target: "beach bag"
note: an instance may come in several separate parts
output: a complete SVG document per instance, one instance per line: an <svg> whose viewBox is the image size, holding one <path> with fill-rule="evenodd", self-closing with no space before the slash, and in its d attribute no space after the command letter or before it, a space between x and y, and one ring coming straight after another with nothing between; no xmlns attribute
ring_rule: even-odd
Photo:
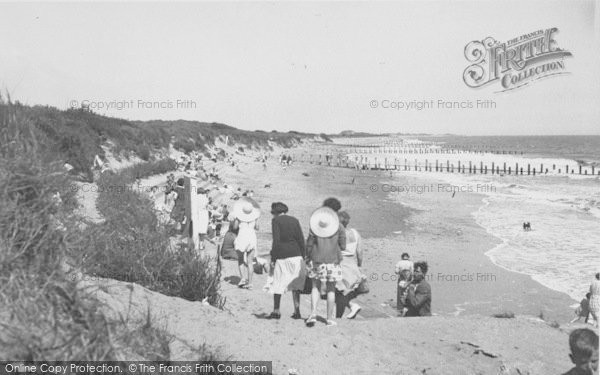
<svg viewBox="0 0 600 375"><path fill-rule="evenodd" d="M310 277L306 276L305 281L304 288L301 292L301 294L311 294L312 292L312 280Z"/></svg>
<svg viewBox="0 0 600 375"><path fill-rule="evenodd" d="M263 274L263 269L264 271L263 265L258 262L255 261L253 264L253 270L255 274Z"/></svg>
<svg viewBox="0 0 600 375"><path fill-rule="evenodd" d="M366 278L364 278L360 283L356 289L356 293L359 294L364 294L369 293L370 290L369 289L368 283Z"/></svg>

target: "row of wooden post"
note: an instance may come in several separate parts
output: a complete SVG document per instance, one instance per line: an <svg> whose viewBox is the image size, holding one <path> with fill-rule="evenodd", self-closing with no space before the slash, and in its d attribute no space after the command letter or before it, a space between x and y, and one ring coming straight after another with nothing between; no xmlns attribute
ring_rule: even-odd
<svg viewBox="0 0 600 375"><path fill-rule="evenodd" d="M408 147L367 147L363 146L363 147L350 148L344 147L335 148L325 147L320 150L326 153L338 153L351 154L355 153L360 154L384 154L388 153L393 154L485 154L485 153L514 155L523 154L523 152L500 150L502 151L489 151L469 150L445 148Z"/></svg>
<svg viewBox="0 0 600 375"><path fill-rule="evenodd" d="M296 161L323 164L340 167L355 167L362 168L363 166L368 169L416 171L456 172L460 173L483 174L508 174L527 175L546 174L550 171L548 167L544 168L544 163L540 164L539 169L533 167L528 163L526 168L515 162L514 169L505 162L501 166L491 161L491 167L480 161L479 166L471 161L465 162L458 161L456 166L448 160L444 163L436 159L434 164L426 159L424 165L415 159L414 164L405 159L403 165L398 158L394 158L393 163L388 162L387 156L382 160L375 157L373 163L366 157L356 157L352 162L348 156L335 156L328 154L299 154L294 157ZM582 165L578 165L578 175L594 175L596 171L594 166L584 169ZM564 169L565 174L576 174L576 170L566 165ZM552 172L562 174L563 169L552 164ZM600 169L596 172L600 176Z"/></svg>

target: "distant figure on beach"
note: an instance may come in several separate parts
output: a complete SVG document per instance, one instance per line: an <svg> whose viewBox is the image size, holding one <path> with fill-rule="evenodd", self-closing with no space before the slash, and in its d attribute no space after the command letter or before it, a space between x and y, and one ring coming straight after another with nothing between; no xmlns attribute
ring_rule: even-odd
<svg viewBox="0 0 600 375"><path fill-rule="evenodd" d="M587 292L585 297L580 303L580 305L576 308L575 312L576 316L570 323L575 323L573 322L578 321L582 318L584 318L584 323L588 323L590 311L589 308L591 293Z"/></svg>
<svg viewBox="0 0 600 375"><path fill-rule="evenodd" d="M260 211L257 204L251 198L241 198L234 203L233 211L233 215L239 223L239 231L234 243L235 248L241 261L239 265L242 277L238 286L241 288L252 289L253 261L254 255L257 248L257 238L256 233L257 227L257 220L260 216ZM246 278L243 277L245 273Z"/></svg>
<svg viewBox="0 0 600 375"><path fill-rule="evenodd" d="M364 288L360 288L361 284L366 281L366 276L359 270L362 265L363 253L360 245L361 239L360 234L353 228L347 228L350 221L350 215L344 211L340 211L338 215L340 222L345 229L346 239L346 248L342 252L342 260L340 265L342 270L342 280L336 284L336 318L342 318L345 308L349 308L350 312L346 316L347 319L353 319L361 309L361 306L351 301L358 296Z"/></svg>
<svg viewBox="0 0 600 375"><path fill-rule="evenodd" d="M166 184L164 198L164 200L165 206L168 202L168 195L176 190L176 186L175 175L172 173L170 173L167 178Z"/></svg>
<svg viewBox="0 0 600 375"><path fill-rule="evenodd" d="M581 329L576 329L569 334L569 346L571 352L569 356L572 362L576 366L562 375L594 375L598 374L598 358L599 338L596 332L586 328Z"/></svg>
<svg viewBox="0 0 600 375"><path fill-rule="evenodd" d="M184 178L178 178L176 186L176 193L177 195L174 202L173 208L171 211L171 218L176 224L177 230L181 230L181 225L185 218L185 208L184 185Z"/></svg>
<svg viewBox="0 0 600 375"><path fill-rule="evenodd" d="M590 313L595 321L595 325L598 329L599 324L598 319L599 314L600 316L600 273L595 273L595 279L591 282L589 293L591 294L589 306Z"/></svg>
<svg viewBox="0 0 600 375"><path fill-rule="evenodd" d="M274 305L273 312L267 317L270 319L281 319L280 307L281 297L286 291L292 291L294 310L292 317L294 319L301 319L300 308L300 293L304 288L307 273L304 261L306 257L305 241L299 221L295 217L287 215L288 209L287 205L281 202L274 202L271 207L271 212L273 216L272 223L272 235L271 266L273 281L268 290L274 294Z"/></svg>
<svg viewBox="0 0 600 375"><path fill-rule="evenodd" d="M412 281L412 277L414 269L414 265L410 258L409 253L403 253L401 256L401 260L397 263L395 268L395 272L398 277L397 292L397 310L399 316L404 316L406 313L406 300L408 292L408 287Z"/></svg>
<svg viewBox="0 0 600 375"><path fill-rule="evenodd" d="M530 222L524 222L523 225L523 230L525 231L529 231L531 230L531 226Z"/></svg>
<svg viewBox="0 0 600 375"><path fill-rule="evenodd" d="M197 190L197 196L198 208L196 217L189 218L187 223L189 228L189 234L193 234L193 226L197 226L198 230L199 238L193 238L192 241L195 250L204 250L204 242L206 238L208 232L209 220L209 215L208 206L209 202L208 195L208 191L199 187Z"/></svg>
<svg viewBox="0 0 600 375"><path fill-rule="evenodd" d="M342 255L341 251L346 249L346 241L345 230L340 223L337 213L341 207L341 203L336 198L330 198L324 201L324 206L314 211L310 219L310 232L306 243L307 249L307 264L309 271L309 276L312 280L311 306L313 311L306 321L308 327L313 327L317 319L317 307L321 295L327 294L327 326L338 325L333 318L333 311L335 307L335 284L342 280L342 272L340 264L342 260Z"/></svg>
<svg viewBox="0 0 600 375"><path fill-rule="evenodd" d="M415 262L414 267L413 280L409 287L406 300L407 310L405 316L409 317L420 316L431 316L431 301L432 299L431 288L429 284L425 279L428 269L427 262Z"/></svg>

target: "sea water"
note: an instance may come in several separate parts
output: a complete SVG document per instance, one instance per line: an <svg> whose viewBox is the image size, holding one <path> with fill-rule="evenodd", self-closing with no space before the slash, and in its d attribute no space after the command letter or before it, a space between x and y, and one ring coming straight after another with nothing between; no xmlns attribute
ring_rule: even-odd
<svg viewBox="0 0 600 375"><path fill-rule="evenodd" d="M600 271L600 176L519 176L482 174L474 175L453 173L407 172L411 174L436 178L453 185L482 185L493 187L479 191L484 196L481 207L473 213L476 222L501 241L499 245L487 251L486 255L497 265L509 270L529 275L544 286L567 294L577 302L584 297L595 274ZM588 164L598 164L600 157L600 136L582 137L565 136L561 141L561 137L471 137L447 140L468 145L465 149L477 148L478 141L484 141L485 148L523 150L523 157L547 157L547 162L562 165L575 159ZM523 231L523 222L530 222L532 231ZM529 150L522 145L530 145ZM503 155L497 155L500 161Z"/></svg>
<svg viewBox="0 0 600 375"><path fill-rule="evenodd" d="M485 197L482 205L473 215L477 223L503 242L485 253L495 264L509 270L526 274L547 287L567 294L578 302L584 297L595 274L600 271L600 178L596 176L521 176L471 175L436 173L441 179L453 184L469 183L476 184L487 184L494 187L481 192ZM476 148L481 143L484 148L499 150L508 149L523 151L524 156L548 158L548 162L563 165L569 161L575 160L590 165L597 165L600 160L600 136L554 136L550 137L457 137L437 140L467 145L466 149ZM531 222L531 231L523 231L523 222Z"/></svg>

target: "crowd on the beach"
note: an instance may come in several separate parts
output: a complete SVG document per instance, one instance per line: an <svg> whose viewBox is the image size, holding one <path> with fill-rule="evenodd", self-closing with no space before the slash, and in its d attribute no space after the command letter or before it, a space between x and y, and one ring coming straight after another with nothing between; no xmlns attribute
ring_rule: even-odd
<svg viewBox="0 0 600 375"><path fill-rule="evenodd" d="M234 188L221 180L219 172L215 166L208 168L203 161L203 156L199 154L183 157L178 161L179 171L184 176L176 179L174 172L167 177L164 201L164 209L181 233L189 237L190 247L202 252L207 239L219 246L219 254L223 259L237 262L239 277L238 288L253 289L253 273L267 273L267 281L262 290L273 294L273 311L265 317L269 319L280 319L281 295L291 291L294 308L293 319L301 319L300 308L300 294L308 294L311 298L311 311L305 320L306 326L313 326L317 321L317 309L320 300L326 300L327 316L325 321L328 326L336 325L336 318L345 317L352 320L362 308L356 301L356 297L369 291L367 277L361 270L363 263L363 251L359 232L350 226L350 213L341 209L341 202L335 198L328 198L310 216L308 237L304 236L300 223L294 216L290 215L288 205L282 202L274 202L271 206L271 216L272 241L268 256L258 254L258 220L261 214L261 207L253 198L254 193L251 189ZM404 253L395 268L399 281L397 285L397 316L431 316L431 287L425 279L428 268L427 262L412 262L408 254ZM195 202L199 206L194 215L186 208L185 189L185 176L195 178L198 182ZM291 156L283 154L279 158L280 165L285 168L292 164ZM256 161L266 164L267 155L261 157ZM191 238L192 233L198 233L197 238Z"/></svg>

